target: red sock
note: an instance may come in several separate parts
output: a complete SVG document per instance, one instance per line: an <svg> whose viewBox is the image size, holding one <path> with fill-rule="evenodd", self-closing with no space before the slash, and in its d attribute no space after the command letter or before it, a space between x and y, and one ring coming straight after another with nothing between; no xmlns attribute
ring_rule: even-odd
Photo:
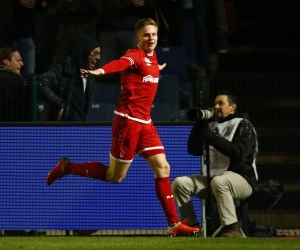
<svg viewBox="0 0 300 250"><path fill-rule="evenodd" d="M170 180L168 176L164 178L155 178L155 188L156 194L161 204L163 209L169 226L179 221L178 217L175 203L171 188Z"/></svg>
<svg viewBox="0 0 300 250"><path fill-rule="evenodd" d="M106 181L106 173L108 168L109 167L99 162L87 162L85 163L66 163L64 167L64 170L66 174L72 174L81 176L89 178L100 179L98 180Z"/></svg>

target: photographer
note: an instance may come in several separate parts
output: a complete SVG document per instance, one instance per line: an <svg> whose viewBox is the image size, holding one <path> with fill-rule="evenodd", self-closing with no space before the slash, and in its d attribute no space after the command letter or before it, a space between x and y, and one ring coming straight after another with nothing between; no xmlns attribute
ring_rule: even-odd
<svg viewBox="0 0 300 250"><path fill-rule="evenodd" d="M257 176L255 162L258 147L257 140L257 136L255 130L250 122L237 114L237 98L228 91L222 91L215 98L214 108L218 113L217 121L203 120L198 119L191 132L188 143L188 150L191 155L203 155L203 145L209 142L210 178L210 187L217 203L220 220L222 227L222 237L244 237L243 233L239 225L234 204L234 199L243 200L249 197L256 188ZM204 175L196 174L188 176L177 177L172 183L173 193L176 200L181 218L188 218L188 224L191 226L200 226L197 219L191 199L191 195L201 199L206 199L208 195L207 177L204 169Z"/></svg>

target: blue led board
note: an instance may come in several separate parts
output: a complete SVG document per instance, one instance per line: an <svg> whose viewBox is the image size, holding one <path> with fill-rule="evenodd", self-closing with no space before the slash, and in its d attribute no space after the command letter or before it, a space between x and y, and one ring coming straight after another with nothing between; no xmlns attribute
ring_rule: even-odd
<svg viewBox="0 0 300 250"><path fill-rule="evenodd" d="M111 184L92 179L69 175L62 180L55 181L51 186L47 186L45 181L49 170L55 166L59 158L66 155L72 162L100 161L105 164L109 164L109 152L111 141L111 125L98 126L94 125L86 126L82 125L78 126L69 125L57 126L38 125L32 126L18 125L2 126L0 128L1 155L0 160L0 188L1 192L0 205L0 230L33 230L37 229L54 230L69 230L82 229L113 230L166 229L167 225L162 209L157 199L154 189L154 174L143 158L136 156L124 181L120 184ZM200 172L200 158L192 156L187 153L187 140L191 127L183 125L167 126L163 125L156 127L164 144L168 162L171 166L171 181L177 176ZM195 209L200 212L200 201L195 199Z"/></svg>

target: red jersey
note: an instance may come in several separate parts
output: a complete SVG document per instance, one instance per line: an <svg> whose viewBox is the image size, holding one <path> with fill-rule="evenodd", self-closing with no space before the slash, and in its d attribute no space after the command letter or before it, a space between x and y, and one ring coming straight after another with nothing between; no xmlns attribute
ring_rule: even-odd
<svg viewBox="0 0 300 250"><path fill-rule="evenodd" d="M138 47L134 47L126 52L120 59L111 62L103 66L102 68L105 74L116 72L121 72L121 93L118 105L114 113L142 123L150 123L152 119L150 115L153 101L157 90L159 79L159 69L155 51L147 55L143 50Z"/></svg>

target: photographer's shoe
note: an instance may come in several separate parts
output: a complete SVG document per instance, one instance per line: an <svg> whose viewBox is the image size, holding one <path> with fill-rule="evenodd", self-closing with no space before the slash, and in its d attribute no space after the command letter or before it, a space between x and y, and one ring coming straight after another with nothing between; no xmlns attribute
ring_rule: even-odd
<svg viewBox="0 0 300 250"><path fill-rule="evenodd" d="M191 227L186 225L185 223L187 223L187 221L186 219L181 222L176 223L174 226L168 228L168 232L169 236L173 237L180 236L196 236L200 231L200 229L196 227Z"/></svg>
<svg viewBox="0 0 300 250"><path fill-rule="evenodd" d="M66 163L70 163L70 160L68 158L64 157L60 159L57 164L48 174L48 176L46 180L47 185L51 185L54 181L63 177L66 175L64 170L65 166Z"/></svg>
<svg viewBox="0 0 300 250"><path fill-rule="evenodd" d="M245 236L242 231L238 224L239 223L232 223L234 224L226 225L224 226L222 230L222 237L235 238L245 238Z"/></svg>

